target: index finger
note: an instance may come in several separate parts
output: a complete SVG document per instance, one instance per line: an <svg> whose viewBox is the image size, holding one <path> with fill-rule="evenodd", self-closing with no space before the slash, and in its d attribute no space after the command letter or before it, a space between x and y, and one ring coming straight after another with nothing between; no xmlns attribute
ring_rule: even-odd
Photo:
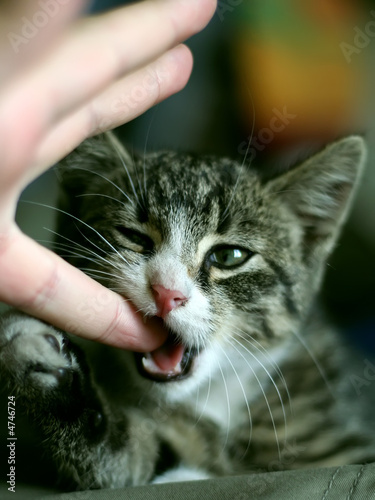
<svg viewBox="0 0 375 500"><path fill-rule="evenodd" d="M210 19L216 6L216 0L147 0L97 17L79 21L73 30L65 36L51 57L29 76L25 75L5 94L1 105L0 138L8 163L12 164L14 177L32 163L36 152L36 145L40 143L49 130L73 111L87 103L115 80L154 59L171 47L202 29ZM23 148L6 148L12 142L14 137L21 137Z"/></svg>
<svg viewBox="0 0 375 500"><path fill-rule="evenodd" d="M0 300L52 324L61 329L85 338L136 351L149 352L160 346L166 338L166 332L155 322L144 323L140 315L136 314L133 306L122 297L104 287L70 265L52 252L42 247L25 235L14 225L8 232L1 235L0 242Z"/></svg>

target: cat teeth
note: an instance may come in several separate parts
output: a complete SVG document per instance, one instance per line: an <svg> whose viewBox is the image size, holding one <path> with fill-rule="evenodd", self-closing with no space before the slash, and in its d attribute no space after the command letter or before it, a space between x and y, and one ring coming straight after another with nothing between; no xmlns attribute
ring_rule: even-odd
<svg viewBox="0 0 375 500"><path fill-rule="evenodd" d="M181 362L180 362L171 370L167 372L160 369L158 365L155 362L151 354L149 353L145 353L142 359L142 363L143 367L148 373L153 374L169 375L173 375L173 376L181 374L182 372Z"/></svg>

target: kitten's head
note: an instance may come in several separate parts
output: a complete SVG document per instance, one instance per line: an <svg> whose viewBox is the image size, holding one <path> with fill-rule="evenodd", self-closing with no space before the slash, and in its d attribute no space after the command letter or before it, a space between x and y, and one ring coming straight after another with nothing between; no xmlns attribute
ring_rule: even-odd
<svg viewBox="0 0 375 500"><path fill-rule="evenodd" d="M166 345L149 355L135 355L135 363L141 376L157 382L165 388L191 386L211 370L210 360L230 348L236 350L249 339L262 343L275 343L296 331L308 312L321 280L325 261L333 246L346 215L365 155L365 147L362 138L350 137L335 143L302 164L265 182L254 170L230 160L169 153L154 153L132 159L109 133L86 141L62 162L61 173L64 186L69 197L64 209L84 222L62 225L58 230L86 248L71 249L82 257L74 262L108 286L132 301L145 317L159 316L169 333Z"/></svg>

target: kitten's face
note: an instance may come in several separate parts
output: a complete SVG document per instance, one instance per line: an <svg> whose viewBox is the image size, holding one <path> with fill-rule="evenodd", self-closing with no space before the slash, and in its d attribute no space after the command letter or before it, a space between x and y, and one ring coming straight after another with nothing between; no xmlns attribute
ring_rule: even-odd
<svg viewBox="0 0 375 500"><path fill-rule="evenodd" d="M263 184L255 173L234 162L225 159L199 158L172 153L154 154L130 161L125 152L121 162L111 140L100 138L95 141L96 154L83 149L72 156L74 165L80 167L64 173L69 191L73 181L77 193L88 195L72 201L70 209L88 225L81 228L95 253L95 266L89 266L81 260L79 265L96 269L95 276L108 286L132 301L145 317L159 317L169 334L166 344L152 354L134 356L140 375L158 382L174 382L191 386L209 370L210 356L217 356L230 348L236 350L250 338L269 344L292 333L302 319L318 286L323 261L333 241L333 234L343 216L345 203L340 201L341 207L330 208L339 222L327 222L327 214L318 215L318 211L328 210L328 195L333 201L332 185L322 197L322 181L313 193L309 170L283 182L279 179ZM287 190L292 190L292 199L301 187L296 185L305 174L308 193L297 202L288 199ZM320 205L310 213L304 202L310 198L309 204L321 195ZM334 186L341 201L344 188L338 189L338 177ZM352 146L359 164L360 145ZM349 185L346 177L342 184Z"/></svg>

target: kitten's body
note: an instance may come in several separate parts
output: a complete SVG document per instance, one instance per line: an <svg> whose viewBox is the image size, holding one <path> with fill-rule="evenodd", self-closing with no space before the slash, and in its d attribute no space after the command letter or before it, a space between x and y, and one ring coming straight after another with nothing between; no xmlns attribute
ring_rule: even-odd
<svg viewBox="0 0 375 500"><path fill-rule="evenodd" d="M61 172L69 199L61 206L74 217L75 225L61 220L59 248L63 255L66 248L71 261L132 301L145 316L160 316L171 333L165 346L146 358L96 344L84 345L85 357L75 345L64 346L65 335L35 320L14 313L3 318L0 340L0 370L37 421L61 467L80 488L114 487L160 481L202 478L217 475L375 461L374 421L363 398L358 398L348 375L356 370L352 353L347 351L338 335L326 325L314 305L326 259L333 246L345 217L363 160L364 145L360 138L349 138L334 145L301 166L265 183L254 172L231 161L185 156L172 153L154 154L132 161L110 136L102 136L86 143L64 161ZM78 307L93 308L105 307L99 300L94 304L81 303Z"/></svg>

